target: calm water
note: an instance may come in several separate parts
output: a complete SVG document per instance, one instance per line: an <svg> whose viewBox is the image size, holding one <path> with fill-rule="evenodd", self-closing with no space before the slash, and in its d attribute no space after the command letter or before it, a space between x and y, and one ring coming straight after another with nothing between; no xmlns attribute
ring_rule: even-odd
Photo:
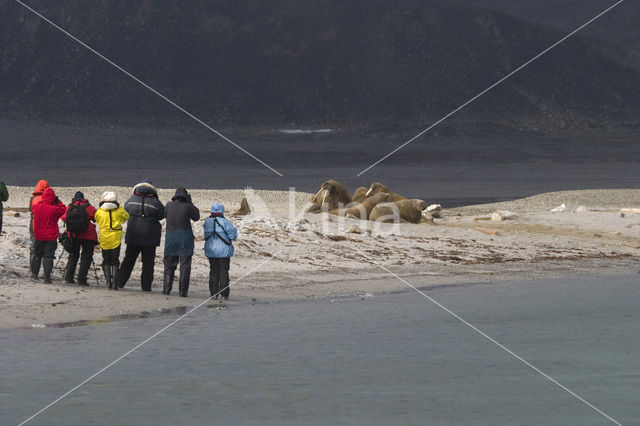
<svg viewBox="0 0 640 426"><path fill-rule="evenodd" d="M357 174L423 129L417 126L397 135L364 134L356 131L284 136L275 129L262 131L258 134L223 131L233 140L284 174L280 177L221 139L196 125L180 130L147 131L122 128L77 128L0 120L0 179L11 185L34 185L39 179L47 178L53 186L133 185L143 179L150 179L159 187L226 188L287 189L292 186L302 191L316 192L320 184L329 178L338 179L351 190L380 180L398 192L448 206L517 198L550 191L595 188L640 188L640 174L632 172L640 160L640 148L636 135L604 138L565 137L553 138L514 132L483 136L437 137L430 134L421 137L361 176Z"/></svg>
<svg viewBox="0 0 640 426"><path fill-rule="evenodd" d="M203 307L32 421L32 424L142 424L146 425L169 424L426 424L605 425L606 419L414 292L377 297L239 306L233 302L225 312ZM624 424L640 424L640 294L637 275L611 278L585 278L470 286L429 290L429 294ZM18 423L172 320L173 316L61 329L0 331L1 353L0 413L2 425Z"/></svg>

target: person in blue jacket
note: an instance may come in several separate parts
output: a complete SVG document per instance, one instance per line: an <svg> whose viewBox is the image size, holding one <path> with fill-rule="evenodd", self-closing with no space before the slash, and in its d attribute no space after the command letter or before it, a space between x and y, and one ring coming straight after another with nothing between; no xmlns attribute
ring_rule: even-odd
<svg viewBox="0 0 640 426"><path fill-rule="evenodd" d="M211 215L206 220L204 224L204 233L205 241L204 250L210 264L210 269L209 288L211 297L217 299L220 294L223 300L228 300L229 294L229 278L230 258L234 253L234 247L232 242L237 239L237 230L224 216L224 206L218 203L214 203L211 208Z"/></svg>

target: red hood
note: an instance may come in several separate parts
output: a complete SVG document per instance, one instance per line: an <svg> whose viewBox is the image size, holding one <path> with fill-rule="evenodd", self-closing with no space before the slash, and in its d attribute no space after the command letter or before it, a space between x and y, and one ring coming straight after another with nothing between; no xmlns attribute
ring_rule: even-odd
<svg viewBox="0 0 640 426"><path fill-rule="evenodd" d="M42 195L45 189L50 187L49 182L46 180L40 180L36 185L34 191L31 195Z"/></svg>
<svg viewBox="0 0 640 426"><path fill-rule="evenodd" d="M53 189L49 187L47 187L44 191L42 195L42 201L47 204L53 204L56 198L56 195Z"/></svg>

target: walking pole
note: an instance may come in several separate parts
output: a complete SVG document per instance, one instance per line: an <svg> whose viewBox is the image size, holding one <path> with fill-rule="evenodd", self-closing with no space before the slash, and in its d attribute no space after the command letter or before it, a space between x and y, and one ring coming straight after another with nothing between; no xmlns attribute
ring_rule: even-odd
<svg viewBox="0 0 640 426"><path fill-rule="evenodd" d="M91 260L93 267L96 280L96 283L99 287L99 281L97 272L97 268L94 261L93 256L92 254Z"/></svg>
<svg viewBox="0 0 640 426"><path fill-rule="evenodd" d="M67 251L63 249L63 253L58 257L58 261L57 259L55 266L54 264L54 270L57 269L61 259L62 259L63 255L64 255L64 251Z"/></svg>

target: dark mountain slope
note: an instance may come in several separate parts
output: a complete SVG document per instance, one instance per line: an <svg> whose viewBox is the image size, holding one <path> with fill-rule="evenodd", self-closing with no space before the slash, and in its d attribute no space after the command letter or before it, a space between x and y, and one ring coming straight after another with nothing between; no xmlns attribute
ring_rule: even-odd
<svg viewBox="0 0 640 426"><path fill-rule="evenodd" d="M458 4L466 6L473 6L503 12L518 18L537 24L547 25L568 33L589 20L616 2L616 0L505 0L453 0ZM636 1L624 1L606 15L583 30L582 36L605 42L599 46L610 54L629 65L640 70L640 2Z"/></svg>
<svg viewBox="0 0 640 426"><path fill-rule="evenodd" d="M275 2L199 1L122 1L116 2L63 0L58 2L30 1L30 5L193 113L216 125L255 125L333 123L346 124L404 121L423 123L435 120L560 38L562 33L497 13L432 1L404 0L331 0L316 2L284 0ZM11 0L0 0L0 114L9 117L43 117L66 120L163 124L188 122L183 116L148 91ZM466 109L456 118L467 121L490 121L508 125L543 127L612 126L636 121L640 110L640 94L636 89L640 79L638 72L622 65L578 38L573 38Z"/></svg>

